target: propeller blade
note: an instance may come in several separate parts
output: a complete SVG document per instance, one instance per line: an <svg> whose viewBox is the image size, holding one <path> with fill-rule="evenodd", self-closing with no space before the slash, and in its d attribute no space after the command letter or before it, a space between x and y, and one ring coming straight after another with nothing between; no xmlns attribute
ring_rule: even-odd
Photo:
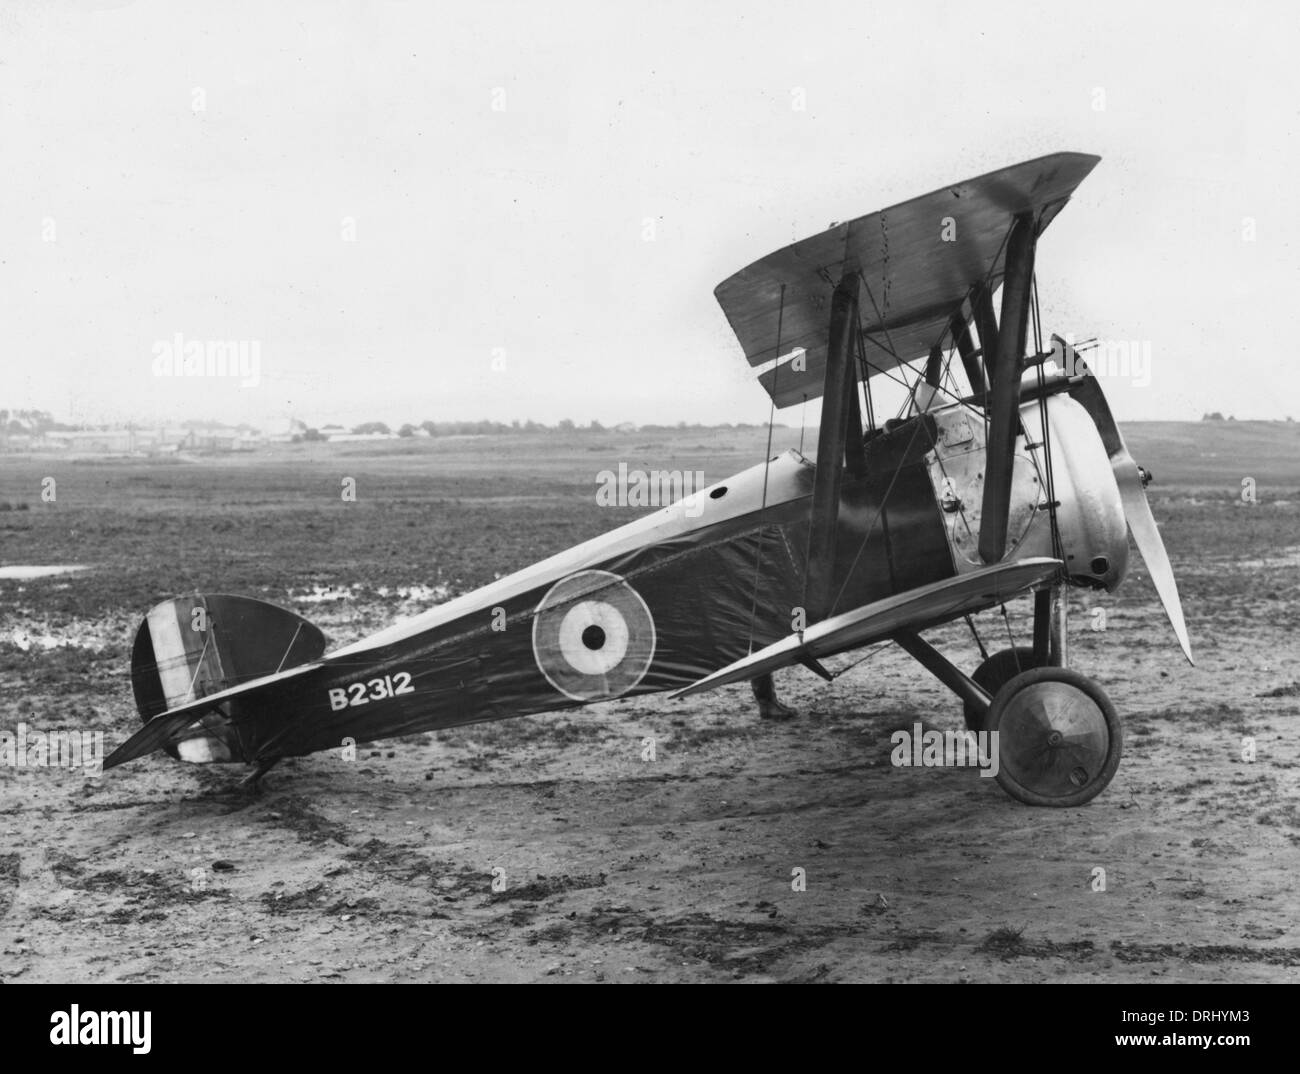
<svg viewBox="0 0 1300 1074"><path fill-rule="evenodd" d="M1146 496L1141 469L1130 454L1106 401L1097 377L1090 374L1086 364L1065 340L1053 334L1053 346L1061 350L1065 363L1062 368L1084 375L1071 391L1071 396L1087 410L1095 423L1109 457L1119 490L1128 528L1144 561L1186 659L1194 666L1194 661L1172 567Z"/></svg>
<svg viewBox="0 0 1300 1074"><path fill-rule="evenodd" d="M1125 448L1122 455L1112 456L1112 465L1116 477L1129 530L1143 559L1188 663L1195 665L1173 570L1143 487L1139 469Z"/></svg>

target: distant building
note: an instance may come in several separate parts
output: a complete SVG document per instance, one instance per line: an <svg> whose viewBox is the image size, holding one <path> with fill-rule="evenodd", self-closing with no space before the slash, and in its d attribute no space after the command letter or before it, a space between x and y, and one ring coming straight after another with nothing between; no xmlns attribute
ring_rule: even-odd
<svg viewBox="0 0 1300 1074"><path fill-rule="evenodd" d="M251 450L265 443L265 438L249 430L222 426L210 426L199 428L172 427L61 431L48 432L37 442L31 445L32 450L49 449L87 454L174 454L181 451L234 452Z"/></svg>
<svg viewBox="0 0 1300 1074"><path fill-rule="evenodd" d="M104 454L117 454L130 453L135 450L136 434L134 430L78 430L46 433L44 439L56 448L85 453Z"/></svg>

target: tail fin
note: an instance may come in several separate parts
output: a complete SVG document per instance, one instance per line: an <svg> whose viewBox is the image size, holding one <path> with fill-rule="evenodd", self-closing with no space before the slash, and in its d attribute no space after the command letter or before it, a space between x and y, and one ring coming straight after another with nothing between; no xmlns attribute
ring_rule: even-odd
<svg viewBox="0 0 1300 1074"><path fill-rule="evenodd" d="M317 660L325 650L326 638L318 628L297 614L260 600L228 595L196 596L168 600L151 609L137 632L132 655L132 683L138 711L147 724L173 710L239 685ZM172 757L194 762L246 760L231 722L233 700L206 713L191 715L185 723L190 729L178 743L164 747ZM170 728L181 721L169 720L163 723ZM173 737L158 727L159 737Z"/></svg>

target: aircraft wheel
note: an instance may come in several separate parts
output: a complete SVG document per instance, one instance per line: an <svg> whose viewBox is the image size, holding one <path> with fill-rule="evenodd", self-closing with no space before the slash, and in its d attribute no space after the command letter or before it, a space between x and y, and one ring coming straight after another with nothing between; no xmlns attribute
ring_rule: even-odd
<svg viewBox="0 0 1300 1074"><path fill-rule="evenodd" d="M1008 681L996 694L988 713L987 730L998 732L998 783L1014 798L1029 805L1071 807L1086 804L1109 784L1118 766L1122 750L1122 727L1115 708L1099 685L1076 671L1057 666L1029 670Z"/></svg>
<svg viewBox="0 0 1300 1074"><path fill-rule="evenodd" d="M1033 648L1029 646L1020 646L996 652L981 663L971 677L973 681L984 689L992 696L996 695L1003 685L1019 674L1035 667ZM980 713L967 703L964 707L966 728L976 731L984 729L984 722Z"/></svg>

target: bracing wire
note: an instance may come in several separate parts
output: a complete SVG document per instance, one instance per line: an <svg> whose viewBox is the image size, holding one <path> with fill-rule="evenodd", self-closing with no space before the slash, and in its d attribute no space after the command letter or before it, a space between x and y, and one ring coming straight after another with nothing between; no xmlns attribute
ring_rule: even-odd
<svg viewBox="0 0 1300 1074"><path fill-rule="evenodd" d="M771 460L778 377L780 365L779 361L773 372L773 380L765 456L762 495L759 514L760 526L767 503L768 483ZM756 546L747 646L748 652L753 653L754 632L757 610L757 600L763 545L763 533L760 527ZM776 355L781 355L783 327L784 302L786 286L783 282L781 289L776 338Z"/></svg>

